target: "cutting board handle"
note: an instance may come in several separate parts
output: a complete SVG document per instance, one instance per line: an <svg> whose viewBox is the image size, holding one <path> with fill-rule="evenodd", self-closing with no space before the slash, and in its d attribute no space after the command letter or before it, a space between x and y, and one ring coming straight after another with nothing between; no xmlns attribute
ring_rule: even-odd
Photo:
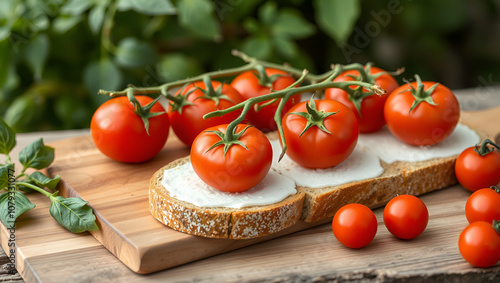
<svg viewBox="0 0 500 283"><path fill-rule="evenodd" d="M491 140L495 141L496 144L500 144L500 106L498 106L493 108L484 110L476 111L463 111L461 119L468 125L482 134L487 138Z"/></svg>

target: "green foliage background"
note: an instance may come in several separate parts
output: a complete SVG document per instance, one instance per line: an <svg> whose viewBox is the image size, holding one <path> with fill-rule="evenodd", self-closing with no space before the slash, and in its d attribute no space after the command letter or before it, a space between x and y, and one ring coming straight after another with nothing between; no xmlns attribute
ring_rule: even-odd
<svg viewBox="0 0 500 283"><path fill-rule="evenodd" d="M418 72L424 80L438 81L454 89L494 83L500 79L500 3L493 0L388 0L361 1L357 0L271 1L253 0L1 0L0 5L0 114L17 132L77 128L88 128L93 111L107 98L96 93L98 89L122 89L128 84L151 86L222 68L238 66L243 62L231 56L230 49L238 49L258 58L279 63L286 62L300 68L306 68L313 72L325 72L332 63L373 62L378 66L391 70L404 66L407 70L402 77L411 78Z"/></svg>

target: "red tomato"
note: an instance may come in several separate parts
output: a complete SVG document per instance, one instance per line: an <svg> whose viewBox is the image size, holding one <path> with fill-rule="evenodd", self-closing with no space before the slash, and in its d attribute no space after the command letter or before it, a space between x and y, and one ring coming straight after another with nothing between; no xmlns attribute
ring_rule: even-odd
<svg viewBox="0 0 500 283"><path fill-rule="evenodd" d="M287 155L294 161L303 167L312 168L327 168L337 165L346 159L352 152L356 146L359 133L359 128L357 120L352 110L340 102L333 100L311 100L313 103L306 101L300 103L291 108L283 118L283 124L284 136L287 146ZM302 113L302 115L308 115L307 104L316 109L317 114L325 116L329 113L337 112L335 114L328 116L321 121L314 121L314 123L325 126L323 127L331 133L323 131L318 125L314 125L302 134L308 125L308 119L296 113Z"/></svg>
<svg viewBox="0 0 500 283"><path fill-rule="evenodd" d="M237 76L231 83L231 86L238 90L244 99L245 100L249 99L249 98L261 96L270 93L270 86L261 85L257 76L257 71L246 71ZM276 110L281 100L280 99L275 102L262 108L257 111L252 106L247 115L248 121L264 132L272 131L277 129L277 126L274 117ZM275 91L281 90L289 86L295 82L294 78L283 71L275 69L267 68L266 71L266 75L270 77L277 74L282 75L276 78L272 83L272 89ZM286 103L283 109L283 114L287 112L291 107L300 101L300 95L293 95ZM258 106L268 102L257 103Z"/></svg>
<svg viewBox="0 0 500 283"><path fill-rule="evenodd" d="M332 231L340 243L349 248L360 248L369 244L374 238L376 234L378 226L377 225L377 220L372 210L365 206L357 203L352 203L344 206L337 211L332 222Z"/></svg>
<svg viewBox="0 0 500 283"><path fill-rule="evenodd" d="M455 164L455 174L460 184L467 189L473 192L482 188L498 185L500 181L500 154L498 151L494 150L488 153L484 152L484 156L475 151L475 147L469 147L462 152L458 157ZM490 140L485 140L483 144L487 142Z"/></svg>
<svg viewBox="0 0 500 283"><path fill-rule="evenodd" d="M478 221L470 224L460 233L458 245L462 257L472 265L476 267L486 268L495 265L500 259L500 234L493 228L492 224L484 221Z"/></svg>
<svg viewBox="0 0 500 283"><path fill-rule="evenodd" d="M500 220L500 190L495 187L491 188L485 188L475 191L468 199L466 203L465 210L466 215L467 219L470 223L477 221L485 221L491 224L493 220Z"/></svg>
<svg viewBox="0 0 500 283"><path fill-rule="evenodd" d="M234 144L230 146L226 153L224 143L211 148L216 143L221 142L221 138L217 134L209 131L218 131L222 133L226 133L227 124L208 128L196 137L191 148L191 162L194 170L199 177L207 184L212 187L221 191L230 192L242 192L252 188L260 182L267 174L271 166L272 160L272 147L267 137L259 130L249 125L239 124L236 129L236 134L240 134L246 127L248 127L238 140L247 147L247 149L240 144Z"/></svg>
<svg viewBox="0 0 500 283"><path fill-rule="evenodd" d="M326 89L324 98L336 100L351 108L358 119L360 132L373 132L378 130L385 125L384 113L384 105L389 93L396 89L399 85L392 75L388 74L384 74L374 78L370 78L367 82L374 84L380 85L383 89L387 91L387 94L381 95L373 94L361 99L359 112L353 101L357 98L351 96L345 91L341 89L335 88ZM351 70L343 73L333 80L335 82L352 81L356 80L352 77L360 77L359 72L355 70ZM369 71L370 74L377 74L385 71L376 67L371 67ZM368 90L358 87L350 87L354 89L358 88L358 92L368 92Z"/></svg>
<svg viewBox="0 0 500 283"><path fill-rule="evenodd" d="M217 81L212 81L212 86L215 91L222 86L222 90L220 94L226 96L226 98L222 97L212 99L204 97L207 95L202 91L207 89L204 82L200 81L189 85L180 93L181 90L177 92L176 96L185 95L194 89L196 89L186 97L187 104L178 109L170 105L169 110L169 115L172 128L175 133L183 143L190 147L193 141L199 133L208 128L217 125L229 123L237 118L241 114L241 110L234 111L219 117L215 117L208 119L203 119L204 115L211 112L228 108L243 101L239 92L227 84L222 84Z"/></svg>
<svg viewBox="0 0 500 283"><path fill-rule="evenodd" d="M96 146L103 154L117 161L133 163L142 162L150 159L156 155L163 147L167 139L169 132L169 119L167 113L156 116L149 119L149 136L147 133L142 119L134 112L134 108L126 96L121 96L109 100L102 104L95 112L92 118L90 128L93 141ZM135 96L142 107L154 100L152 98L144 96ZM166 110L159 103L156 103L151 109L151 112L162 112Z"/></svg>
<svg viewBox="0 0 500 283"><path fill-rule="evenodd" d="M416 99L412 94L413 90L408 84L401 86L392 92L387 99L384 109L384 115L388 128L393 135L404 142L413 145L430 145L438 143L447 138L454 130L458 122L460 114L460 110L458 102L454 94L444 85L440 84L432 91L432 87L437 83L431 82L425 82L421 83L419 78L417 82L410 83L417 91L417 96L430 96L436 105L423 101L410 111L411 108ZM422 86L424 91L418 91Z"/></svg>
<svg viewBox="0 0 500 283"><path fill-rule="evenodd" d="M403 239L411 239L416 237L424 231L427 225L429 216L426 205L417 197L410 195L399 195L390 200L385 207L383 215L384 222L389 232L398 238Z"/></svg>

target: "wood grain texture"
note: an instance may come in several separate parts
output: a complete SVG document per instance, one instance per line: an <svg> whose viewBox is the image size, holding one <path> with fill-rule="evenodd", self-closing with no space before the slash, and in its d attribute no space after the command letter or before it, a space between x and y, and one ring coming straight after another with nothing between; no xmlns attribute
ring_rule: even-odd
<svg viewBox="0 0 500 283"><path fill-rule="evenodd" d="M469 193L459 186L454 187L422 196L428 206L431 216L428 228L420 237L412 241L403 241L393 238L383 226L380 208L375 210L379 223L379 231L374 242L362 250L352 250L344 248L334 239L329 223L271 240L267 237L266 242L148 275L137 275L117 260L87 233L76 235L66 231L50 218L47 212L49 203L44 196L30 194L29 198L37 204L37 208L21 216L17 227L18 247L18 270L27 282L154 282L162 280L211 282L216 281L238 282L263 280L281 282L291 281L356 280L377 281L382 280L401 281L426 279L441 283L443 278L461 281L465 279L499 281L500 265L487 269L474 269L459 256L457 245L458 234L467 224L462 211ZM193 237L177 232L168 235L174 239L189 246L159 250L151 249L154 242L163 239L165 227L158 223L160 228L144 233L150 219L155 220L147 214L147 193L141 193L127 186L132 184L147 191L147 184L137 184L133 181L142 174L133 170L134 165L115 163L113 171L95 156L95 150L88 136L51 144L56 147L56 156L65 157L56 162L56 166L63 166L61 171L53 170L64 177L63 172L79 172L82 167L91 168L90 172L75 175L71 182L87 187L79 194L83 197L93 195L97 198L90 202L99 214L101 229L113 221L112 228L130 236L134 242L147 248L132 250L125 247L130 241L109 237L107 241L118 242L112 250L116 254L132 257L136 255L151 256L145 252L149 247L151 252L167 253L171 256L196 260L201 249L206 253L207 245L214 254L239 248L240 241L206 239L186 240ZM150 163L141 164L141 168L148 168L154 172L158 165L185 154L180 144L170 149L168 144L166 150ZM472 115L478 124L483 124L486 118L498 121L500 113L499 108ZM4 249L8 233L3 226L0 235ZM105 239L110 230L102 229L95 237ZM106 214L121 207L127 207L117 215ZM125 220L129 216L137 217L140 223ZM500 129L484 130L495 135ZM141 202L146 202L145 212L141 212ZM112 188L104 190L100 189L103 184ZM144 265L158 264L151 260ZM255 243L250 241L241 246Z"/></svg>

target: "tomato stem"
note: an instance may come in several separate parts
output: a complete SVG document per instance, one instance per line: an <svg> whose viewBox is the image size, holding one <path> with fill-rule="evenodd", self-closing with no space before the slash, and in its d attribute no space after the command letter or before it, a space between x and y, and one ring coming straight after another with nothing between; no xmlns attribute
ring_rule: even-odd
<svg viewBox="0 0 500 283"><path fill-rule="evenodd" d="M492 223L493 228L495 229L498 234L500 234L500 220L493 220Z"/></svg>
<svg viewBox="0 0 500 283"><path fill-rule="evenodd" d="M494 190L495 192L500 194L500 188L499 188L495 186L491 186L490 189Z"/></svg>
<svg viewBox="0 0 500 283"><path fill-rule="evenodd" d="M489 139L485 139L482 143L480 147L477 145L475 146L474 151L481 156L484 156L494 151L496 149L494 148L500 149L500 147L494 143L494 142ZM491 145L491 147L487 146L490 145Z"/></svg>
<svg viewBox="0 0 500 283"><path fill-rule="evenodd" d="M415 99L409 111L410 112L420 104L420 103L425 102L429 104L434 106L437 105L434 101L431 95L440 83L437 83L433 85L426 90L423 88L425 87L419 75L416 74L415 76L417 87L418 88L414 88L407 80L406 82L410 87L411 89L409 90Z"/></svg>

